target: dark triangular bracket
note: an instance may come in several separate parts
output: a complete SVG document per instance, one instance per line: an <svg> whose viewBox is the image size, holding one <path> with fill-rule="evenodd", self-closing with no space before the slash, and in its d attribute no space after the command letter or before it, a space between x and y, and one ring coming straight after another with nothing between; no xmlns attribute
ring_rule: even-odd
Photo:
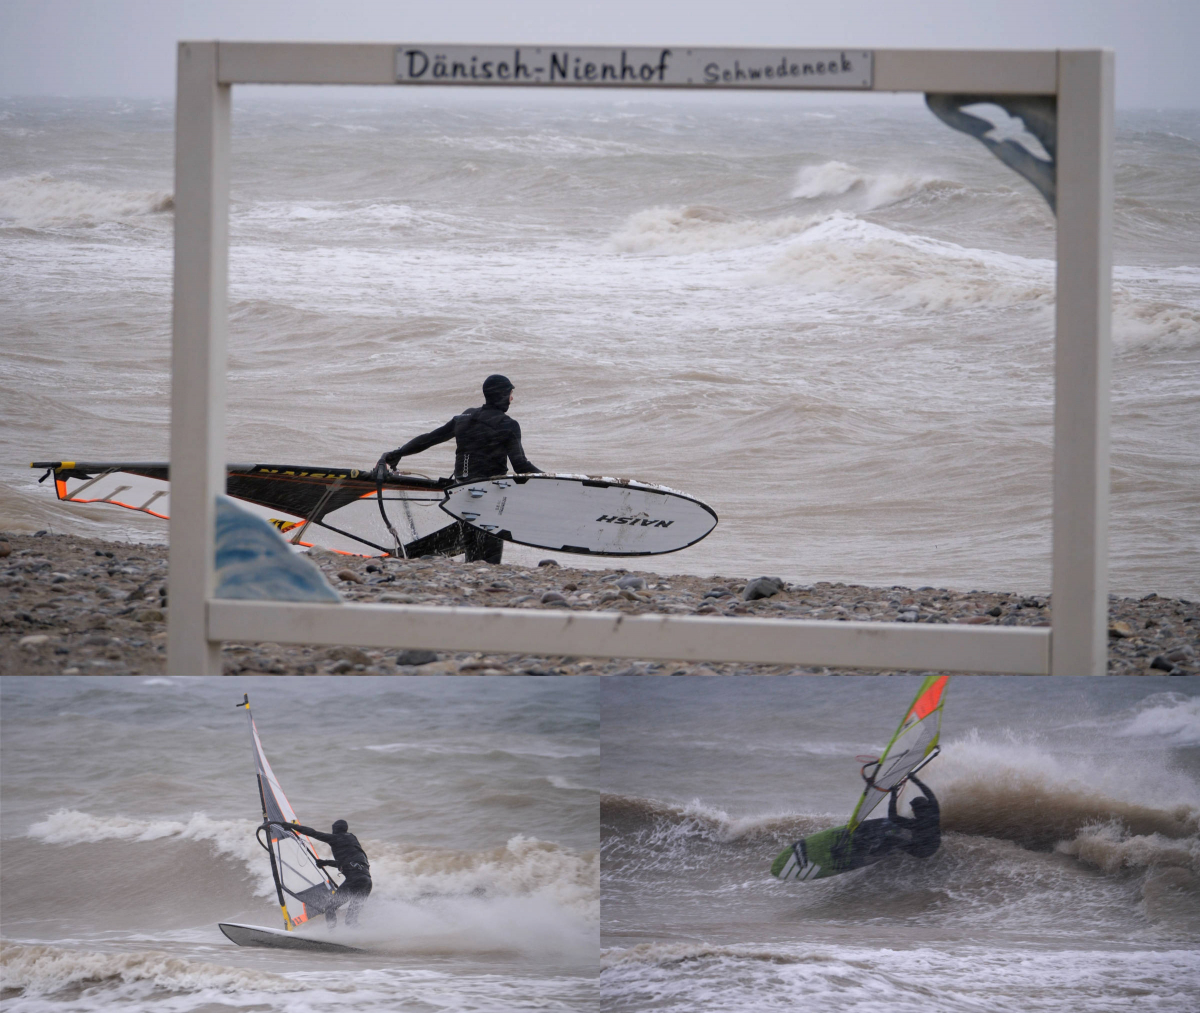
<svg viewBox="0 0 1200 1013"><path fill-rule="evenodd" d="M1056 98L1051 96L1001 95L925 94L926 103L930 110L949 126L977 138L999 159L1034 185L1045 198L1052 210L1056 210L1056 173L1057 123ZM964 109L979 106L998 107L1002 114L975 107L969 112Z"/></svg>

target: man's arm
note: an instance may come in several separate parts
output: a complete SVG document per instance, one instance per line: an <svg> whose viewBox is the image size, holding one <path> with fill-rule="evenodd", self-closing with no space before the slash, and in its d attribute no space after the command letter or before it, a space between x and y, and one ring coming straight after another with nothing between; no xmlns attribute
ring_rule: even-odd
<svg viewBox="0 0 1200 1013"><path fill-rule="evenodd" d="M910 774L909 778L921 791L930 802L934 813L940 813L940 808L937 799L931 790L914 774Z"/></svg>
<svg viewBox="0 0 1200 1013"><path fill-rule="evenodd" d="M451 419L446 424L431 432L416 437L397 449L387 453L381 459L390 467L394 467L402 457L414 455L450 439L454 436L455 420Z"/></svg>
<svg viewBox="0 0 1200 1013"><path fill-rule="evenodd" d="M889 795L888 820L898 826L903 827L911 825L913 821L911 817L903 817L898 815L897 808L898 795L902 786L902 781L901 784L894 787L890 790Z"/></svg>
<svg viewBox="0 0 1200 1013"><path fill-rule="evenodd" d="M540 473L541 469L528 460L523 450L520 427L516 420L511 420L511 426L507 449L508 457L512 464L514 473L518 474L525 473Z"/></svg>
<svg viewBox="0 0 1200 1013"><path fill-rule="evenodd" d="M302 825L280 821L267 821L274 825L281 826L286 828L295 833L302 834L328 844L332 843L334 835L321 832L311 828Z"/></svg>

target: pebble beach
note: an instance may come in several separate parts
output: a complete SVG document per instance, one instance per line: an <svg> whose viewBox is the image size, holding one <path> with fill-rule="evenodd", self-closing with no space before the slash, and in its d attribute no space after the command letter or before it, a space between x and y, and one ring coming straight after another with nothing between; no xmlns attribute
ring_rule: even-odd
<svg viewBox="0 0 1200 1013"><path fill-rule="evenodd" d="M753 616L795 620L838 620L1048 626L1052 603L1047 596L929 587L872 587L837 582L787 583L765 575L666 576L638 569L576 569L550 561L538 566L474 563L436 557L407 560L362 559L315 551L310 556L346 601L698 615ZM0 534L0 672L11 674L163 674L166 658L168 553L166 545L114 543L66 534ZM466 652L228 643L223 646L224 674L705 675L892 674L843 669L588 658L494 655ZM1109 597L1109 671L1110 675L1200 675L1200 604L1150 593L1140 598Z"/></svg>

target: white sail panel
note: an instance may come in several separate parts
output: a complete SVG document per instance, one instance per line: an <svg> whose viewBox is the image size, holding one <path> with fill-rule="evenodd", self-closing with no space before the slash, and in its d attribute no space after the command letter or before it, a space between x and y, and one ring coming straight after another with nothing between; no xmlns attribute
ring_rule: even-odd
<svg viewBox="0 0 1200 1013"><path fill-rule="evenodd" d="M258 839L270 856L272 872L286 929L290 930L329 908L337 887L319 864L313 842L305 836L276 825L268 825L267 821L299 822L266 757L245 694L243 703L237 705L246 709L250 729L264 823L258 830Z"/></svg>

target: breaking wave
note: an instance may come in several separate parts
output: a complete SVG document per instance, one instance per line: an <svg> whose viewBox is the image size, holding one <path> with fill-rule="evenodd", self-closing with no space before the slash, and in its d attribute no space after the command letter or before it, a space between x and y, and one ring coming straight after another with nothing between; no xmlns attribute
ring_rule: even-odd
<svg viewBox="0 0 1200 1013"><path fill-rule="evenodd" d="M1151 740L1157 744L1180 747L1200 745L1200 699L1175 692L1152 695L1140 703L1136 714L1114 732L1118 737Z"/></svg>
<svg viewBox="0 0 1200 1013"><path fill-rule="evenodd" d="M101 189L87 184L65 180L43 174L0 180L0 222L23 227L39 227L73 225L91 225L120 221L173 211L173 195L165 191L117 191Z"/></svg>
<svg viewBox="0 0 1200 1013"><path fill-rule="evenodd" d="M599 859L594 852L579 853L537 838L515 835L502 847L472 851L410 846L393 842L363 840L371 861L376 895L408 901L430 895L455 895L536 897L590 916L595 913L599 892ZM236 820L216 820L197 812L187 820L139 819L120 816L104 817L62 808L29 827L27 837L47 844L72 845L110 841L135 843L177 840L208 842L219 856L240 862L255 879L258 896L273 896L274 886L264 854L254 837L257 824Z"/></svg>
<svg viewBox="0 0 1200 1013"><path fill-rule="evenodd" d="M819 219L811 217L787 217L765 220L749 219L708 205L692 205L679 208L659 207L639 212L631 216L611 240L614 250L625 253L687 254L751 247L801 234Z"/></svg>
<svg viewBox="0 0 1200 1013"><path fill-rule="evenodd" d="M799 170L791 196L796 199L812 200L849 195L855 199L859 210L870 210L891 204L933 187L950 187L961 188L959 184L929 176L885 173L872 174L840 161L830 161L817 165L804 166Z"/></svg>
<svg viewBox="0 0 1200 1013"><path fill-rule="evenodd" d="M26 994L55 992L68 987L113 983L145 983L174 992L209 990L221 992L247 991L274 992L303 991L307 986L272 973L184 959L153 951L122 953L83 951L47 945L29 945L0 940L0 965L3 969L4 987L24 989Z"/></svg>
<svg viewBox="0 0 1200 1013"><path fill-rule="evenodd" d="M1008 309L1034 312L1044 330L1051 327L1055 297L1056 262L967 246L906 232L841 211L807 217L786 216L773 219L750 219L710 206L687 206L679 208L654 208L632 215L612 238L613 248L622 253L684 256L761 248L734 266L750 284L788 286L812 295L834 295L842 305L861 306L864 301L883 303L891 309L926 314ZM1118 344L1135 345L1151 341L1187 344L1200 340L1200 309L1174 297L1196 290L1196 279L1190 269L1153 272L1144 268L1116 268L1113 298L1113 333Z"/></svg>
<svg viewBox="0 0 1200 1013"><path fill-rule="evenodd" d="M929 780L941 803L944 832L1009 842L1027 850L1070 854L1107 873L1128 868L1184 868L1200 874L1200 806L1188 802L1164 803L1144 796L1146 792L1095 769L1077 770L1028 745L987 743L970 734L962 741L946 745L939 766ZM604 793L601 798L601 825L611 846L636 839L637 847L671 854L697 846L762 847L764 840L785 844L831 825L830 816L810 813L768 814L734 818L719 808L696 801L684 804ZM1166 706L1145 711L1144 728L1177 718Z"/></svg>

